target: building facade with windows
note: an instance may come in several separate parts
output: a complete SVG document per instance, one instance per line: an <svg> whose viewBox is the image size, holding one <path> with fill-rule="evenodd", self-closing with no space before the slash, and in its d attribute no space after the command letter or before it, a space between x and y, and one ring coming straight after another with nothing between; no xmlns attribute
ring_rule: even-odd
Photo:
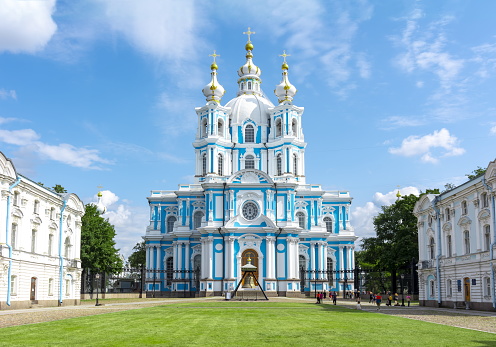
<svg viewBox="0 0 496 347"><path fill-rule="evenodd" d="M496 160L489 163L484 175L475 178L453 189L438 195L429 194L422 196L415 206L414 212L418 219L419 260L418 267L420 304L428 306L463 307L477 309L492 310L496 309L495 288L495 273L496 261L494 252L496 247L495 222Z"/></svg>
<svg viewBox="0 0 496 347"><path fill-rule="evenodd" d="M0 152L0 188L1 192L0 205L0 277L0 309L11 309L31 307L37 303L46 306L69 305L78 304L80 299L80 284L81 272L80 251L81 218L84 213L84 205L75 194L58 194L40 185L17 173L13 163Z"/></svg>
<svg viewBox="0 0 496 347"><path fill-rule="evenodd" d="M175 191L154 190L148 198L150 209L150 223L145 236L147 255L147 291L159 295L183 296L193 293L206 296L219 294L236 288L242 277L241 267L249 261L257 267L256 277L267 295L298 295L302 292L353 290L353 274L355 234L349 220L349 211L352 198L348 191L324 191L320 185L305 183L305 154L306 144L303 131L304 109L293 104L296 89L289 81L286 54L282 66L282 80L274 91L278 102L274 105L261 89L261 70L253 61L253 45L249 39L246 45L246 61L237 72L238 95L225 104L221 104L224 89L217 79L217 66L215 59L211 67L211 81L202 89L207 101L206 105L196 108L198 130L193 144L196 161L195 183L182 185ZM248 284L242 283L240 290L251 290Z"/></svg>

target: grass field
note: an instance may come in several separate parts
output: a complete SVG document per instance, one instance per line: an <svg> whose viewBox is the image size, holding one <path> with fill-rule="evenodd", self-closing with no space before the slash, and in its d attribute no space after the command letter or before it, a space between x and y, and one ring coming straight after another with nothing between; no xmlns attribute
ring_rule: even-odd
<svg viewBox="0 0 496 347"><path fill-rule="evenodd" d="M496 346L496 335L487 333L423 322L369 312L351 310L327 304L317 305L313 303L275 302L199 302L197 303L177 303L154 307L15 327L0 329L0 346L142 346L159 345L182 346L214 346L218 345L235 346L262 346L266 345L289 346L340 346L347 345L370 346Z"/></svg>

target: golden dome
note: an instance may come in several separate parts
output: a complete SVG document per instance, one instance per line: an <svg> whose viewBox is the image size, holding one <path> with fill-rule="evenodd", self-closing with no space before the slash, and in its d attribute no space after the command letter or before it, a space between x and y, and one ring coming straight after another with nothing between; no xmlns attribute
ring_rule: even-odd
<svg viewBox="0 0 496 347"><path fill-rule="evenodd" d="M250 42L249 42L245 45L245 49L248 51L252 51L254 47L252 43Z"/></svg>

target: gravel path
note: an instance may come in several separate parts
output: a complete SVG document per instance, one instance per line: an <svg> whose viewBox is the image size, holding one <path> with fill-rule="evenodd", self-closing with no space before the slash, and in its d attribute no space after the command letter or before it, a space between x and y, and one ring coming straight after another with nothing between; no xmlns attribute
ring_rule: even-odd
<svg viewBox="0 0 496 347"><path fill-rule="evenodd" d="M96 306L92 303L86 302L79 306L51 307L0 311L0 328L21 325L52 321L85 316L136 309L180 302L224 301L222 298L196 298L194 299L144 299L134 302L125 301L121 302L115 302L101 306ZM458 310L415 306L409 307L388 307L382 306L379 313L440 324L488 332L496 334L496 312ZM310 299L292 298L270 298L271 301L296 302L307 301ZM355 309L357 305L352 301L338 300L339 306ZM362 303L362 309L366 311L377 312L374 304Z"/></svg>

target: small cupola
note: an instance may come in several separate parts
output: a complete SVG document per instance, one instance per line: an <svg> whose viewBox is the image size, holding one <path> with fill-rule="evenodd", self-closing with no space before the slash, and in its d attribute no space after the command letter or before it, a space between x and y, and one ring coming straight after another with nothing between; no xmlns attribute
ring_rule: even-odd
<svg viewBox="0 0 496 347"><path fill-rule="evenodd" d="M280 84L276 86L274 92L277 97L280 104L291 104L294 96L297 92L297 90L289 81L288 74L289 66L286 61L286 56L291 56L284 51L282 55L281 55L284 59L282 66L282 80Z"/></svg>
<svg viewBox="0 0 496 347"><path fill-rule="evenodd" d="M208 104L215 103L220 104L221 99L225 92L225 90L221 84L217 80L217 71L218 67L216 63L216 57L220 56L215 52L209 56L213 56L213 62L211 65L211 81L204 87L202 91L206 98Z"/></svg>

